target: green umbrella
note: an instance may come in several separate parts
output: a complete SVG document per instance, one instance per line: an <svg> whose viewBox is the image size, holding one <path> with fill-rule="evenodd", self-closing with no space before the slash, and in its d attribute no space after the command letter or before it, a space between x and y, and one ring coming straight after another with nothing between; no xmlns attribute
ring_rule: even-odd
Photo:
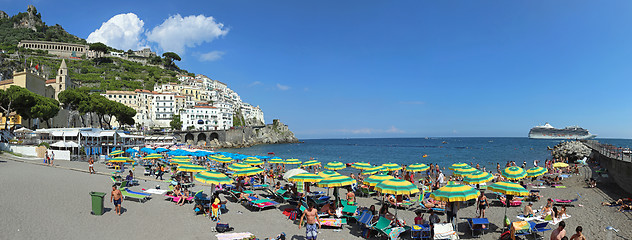
<svg viewBox="0 0 632 240"><path fill-rule="evenodd" d="M392 171L401 170L402 168L401 166L395 163L386 163L381 166L383 167L388 171Z"/></svg>
<svg viewBox="0 0 632 240"><path fill-rule="evenodd" d="M126 157L116 157L111 159L110 158L109 162L116 163L135 162L131 159Z"/></svg>
<svg viewBox="0 0 632 240"><path fill-rule="evenodd" d="M375 185L375 190L379 192L384 194L403 195L409 195L414 194L419 192L417 186L410 182L402 179L396 179L395 178L391 179L385 180Z"/></svg>
<svg viewBox="0 0 632 240"><path fill-rule="evenodd" d="M217 162L222 163L230 163L234 160L232 158L223 156L213 156L215 157L211 157L211 159Z"/></svg>
<svg viewBox="0 0 632 240"><path fill-rule="evenodd" d="M234 163L230 165L227 168L232 171L236 171L247 168L251 167L250 165L241 163Z"/></svg>
<svg viewBox="0 0 632 240"><path fill-rule="evenodd" d="M190 160L190 157L186 156L174 156L170 159L175 159L186 160Z"/></svg>
<svg viewBox="0 0 632 240"><path fill-rule="evenodd" d="M364 179L364 184L371 186L375 186L383 181L392 179L395 178L390 175L384 174L375 174L377 175L372 175Z"/></svg>
<svg viewBox="0 0 632 240"><path fill-rule="evenodd" d="M427 171L430 167L422 163L418 164L412 164L406 167L405 171L414 172L416 172Z"/></svg>
<svg viewBox="0 0 632 240"><path fill-rule="evenodd" d="M453 174L456 176L466 176L466 175L474 173L478 171L478 170L469 166L462 168L455 168L457 169L453 170Z"/></svg>
<svg viewBox="0 0 632 240"><path fill-rule="evenodd" d="M451 202L466 201L477 198L481 192L469 186L465 185L457 184L450 182L449 184L436 190L431 193L430 197L436 200L440 201Z"/></svg>
<svg viewBox="0 0 632 240"><path fill-rule="evenodd" d="M303 163L302 162L302 166L306 167L319 165L322 163L316 160L309 160L311 161L307 161Z"/></svg>
<svg viewBox="0 0 632 240"><path fill-rule="evenodd" d="M284 164L289 165L297 165L302 163L303 162L297 159L286 159L284 162Z"/></svg>
<svg viewBox="0 0 632 240"><path fill-rule="evenodd" d="M514 166L503 169L501 172L501 175L506 178L510 180L519 180L525 178L527 175L526 171L519 167Z"/></svg>
<svg viewBox="0 0 632 240"><path fill-rule="evenodd" d="M335 162L330 162L325 165L324 167L325 169L334 170L340 170L346 168L346 166L345 164L340 162L334 161Z"/></svg>
<svg viewBox="0 0 632 240"><path fill-rule="evenodd" d="M352 166L350 167L362 170L366 170L374 167L369 163L363 162L356 162L350 165Z"/></svg>
<svg viewBox="0 0 632 240"><path fill-rule="evenodd" d="M171 160L170 163L172 165L188 165L193 164L190 161L186 160L179 160L175 159L177 160Z"/></svg>
<svg viewBox="0 0 632 240"><path fill-rule="evenodd" d="M263 165L264 163L264 162L258 159L254 158L255 159L251 158L248 158L243 161L244 164L247 164L253 166Z"/></svg>
<svg viewBox="0 0 632 240"><path fill-rule="evenodd" d="M150 154L142 158L145 159L159 159L164 157L160 154Z"/></svg>
<svg viewBox="0 0 632 240"><path fill-rule="evenodd" d="M363 173L360 174L365 175L369 175L384 171L386 171L387 170L383 167L381 166L377 166L375 167L369 168L361 172Z"/></svg>
<svg viewBox="0 0 632 240"><path fill-rule="evenodd" d="M547 169L540 167L536 167L529 169L525 172L527 172L527 177L537 177L545 174L549 171Z"/></svg>
<svg viewBox="0 0 632 240"><path fill-rule="evenodd" d="M240 169L234 172L233 176L251 176L262 173L263 171L263 169L255 167L250 167L248 168Z"/></svg>
<svg viewBox="0 0 632 240"><path fill-rule="evenodd" d="M324 178L328 178L333 176L337 176L340 175L340 174L334 171L328 170L318 173L318 175Z"/></svg>
<svg viewBox="0 0 632 240"><path fill-rule="evenodd" d="M117 150L115 151L114 151L109 154L109 156L113 156L122 154L125 152L121 150Z"/></svg>
<svg viewBox="0 0 632 240"><path fill-rule="evenodd" d="M289 181L294 182L319 182L325 178L322 177L315 174L309 173L302 173L293 176L288 179Z"/></svg>
<svg viewBox="0 0 632 240"><path fill-rule="evenodd" d="M479 171L468 175L467 174L463 180L463 182L466 184L478 184L488 182L494 179L494 178L491 174L486 172Z"/></svg>
<svg viewBox="0 0 632 240"><path fill-rule="evenodd" d="M465 163L459 163L461 162L453 164L449 167L449 170L453 170L453 171L457 169L463 168L470 167L469 165Z"/></svg>
<svg viewBox="0 0 632 240"><path fill-rule="evenodd" d="M196 172L202 172L208 170L204 167L199 165L192 165L182 164L184 165L179 165L177 169L178 171L189 172L193 173Z"/></svg>
<svg viewBox="0 0 632 240"><path fill-rule="evenodd" d="M284 162L281 158L277 157L275 157L271 158L269 161L268 159L268 163L274 164L275 163L284 163Z"/></svg>
<svg viewBox="0 0 632 240"><path fill-rule="evenodd" d="M521 196L527 196L529 193L526 189L519 184L511 182L499 182L489 185L487 189L491 191L500 193L508 195Z"/></svg>
<svg viewBox="0 0 632 240"><path fill-rule="evenodd" d="M337 175L339 176L333 176L320 181L316 184L320 187L336 187L349 186L357 182L353 179L347 176L341 175Z"/></svg>
<svg viewBox="0 0 632 240"><path fill-rule="evenodd" d="M222 173L214 171L204 171L198 173L194 176L195 180L208 184L213 184L217 185L224 184L229 184L233 182L234 181Z"/></svg>

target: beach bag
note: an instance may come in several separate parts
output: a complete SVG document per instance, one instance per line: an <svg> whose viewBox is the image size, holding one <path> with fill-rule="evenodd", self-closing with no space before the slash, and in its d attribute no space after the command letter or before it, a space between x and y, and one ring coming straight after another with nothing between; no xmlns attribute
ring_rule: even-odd
<svg viewBox="0 0 632 240"><path fill-rule="evenodd" d="M221 223L218 222L216 225L216 231L220 233L229 232L227 231L231 231L235 228L230 227L229 224L225 224Z"/></svg>
<svg viewBox="0 0 632 240"><path fill-rule="evenodd" d="M511 239L511 235L510 231L506 231L502 233L500 237L500 240L509 240Z"/></svg>

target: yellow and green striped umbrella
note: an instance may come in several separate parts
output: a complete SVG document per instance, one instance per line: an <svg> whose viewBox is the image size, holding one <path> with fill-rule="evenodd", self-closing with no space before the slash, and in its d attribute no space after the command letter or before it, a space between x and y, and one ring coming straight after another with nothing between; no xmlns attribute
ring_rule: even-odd
<svg viewBox="0 0 632 240"><path fill-rule="evenodd" d="M453 171L457 169L468 167L470 167L469 165L465 163L459 163L461 162L453 164L449 167L449 170L453 170Z"/></svg>
<svg viewBox="0 0 632 240"><path fill-rule="evenodd" d="M369 175L377 173L383 171L387 171L381 166L375 166L377 167L372 167L362 171L361 175Z"/></svg>
<svg viewBox="0 0 632 240"><path fill-rule="evenodd" d="M219 185L222 184L229 184L233 182L234 181L222 173L214 171L204 171L198 173L194 176L195 180L202 182L202 183Z"/></svg>
<svg viewBox="0 0 632 240"><path fill-rule="evenodd" d="M131 162L135 162L131 159L126 157L116 157L111 159L110 158L109 162L114 163L120 163Z"/></svg>
<svg viewBox="0 0 632 240"><path fill-rule="evenodd" d="M164 157L160 154L150 154L142 158L145 159L159 159Z"/></svg>
<svg viewBox="0 0 632 240"><path fill-rule="evenodd" d="M186 156L174 156L170 159L175 160L185 160L189 161L190 159L190 157Z"/></svg>
<svg viewBox="0 0 632 240"><path fill-rule="evenodd" d="M311 161L307 161L303 163L302 162L302 166L307 167L312 166L321 165L321 162L320 162L316 160L309 160Z"/></svg>
<svg viewBox="0 0 632 240"><path fill-rule="evenodd" d="M526 189L519 184L511 182L497 182L487 187L488 190L508 195L521 196L527 196L529 193Z"/></svg>
<svg viewBox="0 0 632 240"><path fill-rule="evenodd" d="M525 178L527 175L526 171L520 167L512 166L513 167L508 167L502 170L501 173L502 176L510 180L519 180Z"/></svg>
<svg viewBox="0 0 632 240"><path fill-rule="evenodd" d="M255 159L251 158L248 158L243 161L244 164L247 164L253 166L263 165L264 163L264 162L258 159L254 158Z"/></svg>
<svg viewBox="0 0 632 240"><path fill-rule="evenodd" d="M337 176L340 175L340 174L334 171L328 170L318 173L318 175L324 178L328 178L333 176Z"/></svg>
<svg viewBox="0 0 632 240"><path fill-rule="evenodd" d="M177 169L178 171L189 172L202 172L207 170L204 166L189 164L182 164L184 165L179 165Z"/></svg>
<svg viewBox="0 0 632 240"><path fill-rule="evenodd" d="M547 169L540 167L536 167L529 169L525 172L527 172L527 177L537 177L545 174L549 171Z"/></svg>
<svg viewBox="0 0 632 240"><path fill-rule="evenodd" d="M363 162L356 162L350 165L352 166L350 167L362 170L366 170L374 167L369 163Z"/></svg>
<svg viewBox="0 0 632 240"><path fill-rule="evenodd" d="M302 163L303 162L297 159L287 159L282 163L289 165L297 165Z"/></svg>
<svg viewBox="0 0 632 240"><path fill-rule="evenodd" d="M441 201L449 202L466 201L477 198L481 192L467 185L455 184L451 182L449 184L436 190L431 193L430 197L436 200Z"/></svg>
<svg viewBox="0 0 632 240"><path fill-rule="evenodd" d="M280 163L284 163L284 162L281 158L277 157L275 157L271 158L269 161L268 159L268 163L273 164L278 163L276 164Z"/></svg>
<svg viewBox="0 0 632 240"><path fill-rule="evenodd" d="M251 166L246 164L240 163L234 163L230 165L227 168L232 171L236 171L247 168L250 168Z"/></svg>
<svg viewBox="0 0 632 240"><path fill-rule="evenodd" d="M478 184L488 182L494 179L493 175L490 174L490 173L479 171L477 171L464 177L463 182L466 184Z"/></svg>
<svg viewBox="0 0 632 240"><path fill-rule="evenodd" d="M468 167L462 168L458 168L452 171L455 176L464 176L477 172L478 170L469 166Z"/></svg>
<svg viewBox="0 0 632 240"><path fill-rule="evenodd" d="M340 170L346 168L346 165L343 163L336 161L332 162L330 162L325 165L324 167L325 169L334 170Z"/></svg>
<svg viewBox="0 0 632 240"><path fill-rule="evenodd" d="M353 179L347 176L341 175L337 175L339 176L333 176L320 181L316 184L320 187L336 187L349 186L357 182Z"/></svg>
<svg viewBox="0 0 632 240"><path fill-rule="evenodd" d="M412 164L406 167L405 171L414 172L416 172L427 171L430 167L422 163L418 163L420 164Z"/></svg>
<svg viewBox="0 0 632 240"><path fill-rule="evenodd" d="M377 175L372 175L364 179L364 184L371 186L376 186L377 184L382 182L386 180L394 179L395 178L390 175L384 174L375 174Z"/></svg>
<svg viewBox="0 0 632 240"><path fill-rule="evenodd" d="M124 153L125 152L121 150L117 150L112 152L108 155L110 156L114 156L119 155Z"/></svg>
<svg viewBox="0 0 632 240"><path fill-rule="evenodd" d="M213 160L220 163L230 163L234 160L232 158L223 156L216 156L211 158L213 159Z"/></svg>
<svg viewBox="0 0 632 240"><path fill-rule="evenodd" d="M288 179L289 181L294 182L319 182L325 179L325 178L322 177L315 174L309 173L303 173L292 176Z"/></svg>
<svg viewBox="0 0 632 240"><path fill-rule="evenodd" d="M170 164L173 165L191 165L192 163L190 161L186 160L179 160L178 159L170 161Z"/></svg>
<svg viewBox="0 0 632 240"><path fill-rule="evenodd" d="M259 174L263 172L264 170L260 168L254 167L250 167L248 168L240 169L234 172L233 176L251 176Z"/></svg>
<svg viewBox="0 0 632 240"><path fill-rule="evenodd" d="M566 163L562 162L557 162L553 164L552 167L557 168L562 168L570 166Z"/></svg>
<svg viewBox="0 0 632 240"><path fill-rule="evenodd" d="M401 170L402 168L401 166L395 163L386 163L381 166L384 167L384 169L388 171L392 171Z"/></svg>
<svg viewBox="0 0 632 240"><path fill-rule="evenodd" d="M409 195L414 194L419 192L417 186L410 182L402 179L390 179L381 182L375 186L375 190L379 192L384 194L403 195Z"/></svg>

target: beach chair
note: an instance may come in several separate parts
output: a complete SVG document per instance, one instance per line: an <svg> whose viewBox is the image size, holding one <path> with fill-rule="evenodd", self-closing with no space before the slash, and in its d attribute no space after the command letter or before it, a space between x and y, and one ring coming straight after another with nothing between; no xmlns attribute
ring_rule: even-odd
<svg viewBox="0 0 632 240"><path fill-rule="evenodd" d="M548 231L553 229L549 228L548 227L548 222L537 223L533 222L529 222L531 230L531 232L534 236L534 240L538 238L538 233Z"/></svg>
<svg viewBox="0 0 632 240"><path fill-rule="evenodd" d="M129 193L141 195L147 196L148 197L152 195L148 193L146 193L133 191L126 187L125 190Z"/></svg>
<svg viewBox="0 0 632 240"><path fill-rule="evenodd" d="M126 189L120 189L120 190L122 194L125 199L132 199L137 200L142 203L143 203L147 200L149 196L132 193L128 192Z"/></svg>
<svg viewBox="0 0 632 240"><path fill-rule="evenodd" d="M405 231L409 229L411 228L409 226L408 229L404 227L391 227L391 225L392 221L384 217L380 217L376 223L372 226L372 229L377 231L378 233L391 239L397 239L399 235L400 234Z"/></svg>
<svg viewBox="0 0 632 240"><path fill-rule="evenodd" d="M276 191L273 191L268 189L268 193L269 192L276 198L283 202L287 202L291 200L293 199L290 197L286 197L285 194L288 191L285 189L280 189Z"/></svg>
<svg viewBox="0 0 632 240"><path fill-rule="evenodd" d="M362 222L366 222L368 216L372 217L372 215L370 211L369 210L365 210L358 214L358 215L353 217L356 221L358 224L362 224Z"/></svg>
<svg viewBox="0 0 632 240"><path fill-rule="evenodd" d="M348 202L345 200L341 200L342 205L343 207L342 211L343 215L343 217L348 218L353 218L358 208L358 206L352 205L348 205Z"/></svg>
<svg viewBox="0 0 632 240"><path fill-rule="evenodd" d="M272 200L265 198L248 197L250 198L246 201L243 202L247 205L245 206L249 206L260 211L263 209L267 208L274 207L280 203L278 203Z"/></svg>
<svg viewBox="0 0 632 240"><path fill-rule="evenodd" d="M509 203L511 207L517 206L521 206L522 202L521 200L515 201L517 200L511 200L513 201L509 201L511 202ZM506 207L507 205L505 201L500 201L499 199L499 202L503 205L501 206Z"/></svg>
<svg viewBox="0 0 632 240"><path fill-rule="evenodd" d="M118 181L114 176L112 176L110 177L113 183L114 184L118 186L120 186L121 182L122 181Z"/></svg>
<svg viewBox="0 0 632 240"><path fill-rule="evenodd" d="M450 223L435 223L434 226L434 234L433 239L437 240L438 239L458 239L458 235L457 234L454 230L453 225Z"/></svg>
<svg viewBox="0 0 632 240"><path fill-rule="evenodd" d="M359 190L360 195L359 193L359 195L368 197L374 195L378 193L376 191L372 191L370 188L366 187L360 187Z"/></svg>
<svg viewBox="0 0 632 240"><path fill-rule="evenodd" d="M424 224L420 225L413 225L411 229L411 239L430 239L431 237L431 229L429 224Z"/></svg>
<svg viewBox="0 0 632 240"><path fill-rule="evenodd" d="M475 231L480 231L482 235L483 234L485 233L484 231L489 229L489 224L490 224L487 218L470 218L468 219L467 220L468 224L471 231L472 237L475 237Z"/></svg>
<svg viewBox="0 0 632 240"><path fill-rule="evenodd" d="M410 197L412 198L408 201L405 201L401 202L401 205L408 209L415 206L417 203L418 202L423 200L423 194L419 194L419 197L414 198Z"/></svg>

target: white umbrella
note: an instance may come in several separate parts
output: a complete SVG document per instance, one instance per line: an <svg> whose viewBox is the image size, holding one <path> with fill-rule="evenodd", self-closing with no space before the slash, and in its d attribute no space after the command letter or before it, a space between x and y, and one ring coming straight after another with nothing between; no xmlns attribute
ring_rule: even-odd
<svg viewBox="0 0 632 240"><path fill-rule="evenodd" d="M286 181L287 180L291 177L296 175L299 174L303 173L307 173L308 172L302 169L292 169L288 171L283 175L283 177Z"/></svg>

